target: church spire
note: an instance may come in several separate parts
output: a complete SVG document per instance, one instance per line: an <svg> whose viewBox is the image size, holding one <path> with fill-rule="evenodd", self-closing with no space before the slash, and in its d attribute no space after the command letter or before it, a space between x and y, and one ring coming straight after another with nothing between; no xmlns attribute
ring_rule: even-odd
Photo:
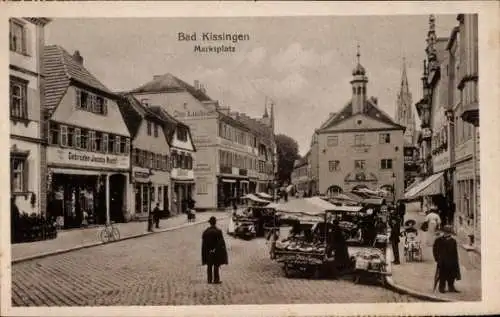
<svg viewBox="0 0 500 317"><path fill-rule="evenodd" d="M408 82L407 73L406 59L407 58L403 57L401 81L400 85L400 89L397 96L396 117L396 122L406 127L405 134L405 144L414 144L416 135L416 125L415 120L412 109L412 95L410 91Z"/></svg>
<svg viewBox="0 0 500 317"><path fill-rule="evenodd" d="M269 117L267 109L267 96L265 99L265 103L264 105L265 109L264 113L263 118L267 118Z"/></svg>

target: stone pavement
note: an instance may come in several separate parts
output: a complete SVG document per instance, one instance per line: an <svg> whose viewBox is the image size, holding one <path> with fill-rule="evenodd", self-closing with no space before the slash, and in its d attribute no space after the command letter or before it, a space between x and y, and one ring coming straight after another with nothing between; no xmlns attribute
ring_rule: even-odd
<svg viewBox="0 0 500 317"><path fill-rule="evenodd" d="M102 244L99 238L99 234L104 226L96 226L96 227L63 231L58 232L57 239L34 242L15 244L11 245L11 261L14 263L34 258L47 256ZM154 229L155 232L161 232L173 230L182 227L207 222L211 216L215 216L220 219L230 215L224 211L207 211L196 213L196 221L192 223L188 223L185 215L179 215L166 219L160 220L160 229ZM153 233L147 232L147 222L143 221L139 222L119 223L115 224L118 228L120 232L121 240L143 236Z"/></svg>
<svg viewBox="0 0 500 317"><path fill-rule="evenodd" d="M461 293L440 293L437 289L433 292L434 276L436 267L432 252L432 246L425 246L424 236L424 232L419 231L419 237L422 242L423 254L423 261L406 262L403 251L404 242L401 238L400 249L400 265L392 265L392 281L397 288L408 293L414 293L421 294L428 297L432 297L442 301L480 301L482 296L481 283L481 259L480 255L472 251L468 251L459 244L458 250L462 279L454 284ZM419 228L424 219L424 215L410 205L407 208L407 213L405 219L414 219L417 223L416 227Z"/></svg>
<svg viewBox="0 0 500 317"><path fill-rule="evenodd" d="M248 241L231 237L226 234L228 220L224 219L217 224L224 233L230 264L221 267L222 285L206 284L206 266L201 266L201 235L207 224L201 224L176 230L118 242L19 263L12 264L12 306L53 306L156 305L277 304L339 303L370 303L419 302L415 298L386 289L377 284L354 284L350 278L336 280L299 278L285 278L280 264L270 259L265 239L259 238Z"/></svg>

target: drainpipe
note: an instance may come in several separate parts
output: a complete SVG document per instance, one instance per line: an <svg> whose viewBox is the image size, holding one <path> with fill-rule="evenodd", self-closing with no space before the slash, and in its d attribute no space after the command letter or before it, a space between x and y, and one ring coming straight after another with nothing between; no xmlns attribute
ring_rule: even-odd
<svg viewBox="0 0 500 317"><path fill-rule="evenodd" d="M472 237L470 237L470 244L473 245L475 244L474 240L478 235L478 220L477 216L478 216L477 204L476 199L477 201L477 172L476 168L477 164L476 147L477 147L476 142L477 142L476 133L476 127L474 126L472 127L473 135L473 157L472 155L473 162L472 160L473 166L473 200L472 198L473 206L473 212L474 220L473 224Z"/></svg>

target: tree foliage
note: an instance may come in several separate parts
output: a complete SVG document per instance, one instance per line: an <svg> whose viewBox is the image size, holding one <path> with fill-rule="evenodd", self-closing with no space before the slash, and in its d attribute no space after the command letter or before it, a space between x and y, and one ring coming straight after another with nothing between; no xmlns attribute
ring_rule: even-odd
<svg viewBox="0 0 500 317"><path fill-rule="evenodd" d="M293 167L295 160L299 158L299 150L297 141L290 137L286 135L282 134L278 134L275 139L277 148L278 165L277 174L278 172L277 179L280 184L286 183L290 183L291 175Z"/></svg>

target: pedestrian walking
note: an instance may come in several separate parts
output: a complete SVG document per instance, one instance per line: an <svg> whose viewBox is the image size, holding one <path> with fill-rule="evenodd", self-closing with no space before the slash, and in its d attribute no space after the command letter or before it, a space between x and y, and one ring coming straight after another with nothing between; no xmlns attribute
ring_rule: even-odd
<svg viewBox="0 0 500 317"><path fill-rule="evenodd" d="M399 247L401 231L400 223L401 223L398 217L394 215L391 219L390 222L391 230L389 239L390 239L392 249L393 253L393 259L394 257L393 264L399 265L400 264L399 251Z"/></svg>
<svg viewBox="0 0 500 317"><path fill-rule="evenodd" d="M202 239L202 265L207 265L207 279L208 283L221 284L219 270L221 265L228 264L228 256L224 239L222 232L219 228L216 227L216 218L212 216L209 220L210 227L203 232Z"/></svg>
<svg viewBox="0 0 500 317"><path fill-rule="evenodd" d="M153 220L156 228L159 228L160 217L161 212L159 207L159 203L158 202L153 210Z"/></svg>
<svg viewBox="0 0 500 317"><path fill-rule="evenodd" d="M439 217L437 207L434 206L433 205L427 213L423 226L427 228L425 236L426 245L429 246L433 246L435 238L436 238L437 230L440 228L441 224L441 218Z"/></svg>
<svg viewBox="0 0 500 317"><path fill-rule="evenodd" d="M442 228L443 235L436 239L433 246L433 253L437 266L436 265L437 278L435 282L439 282L439 292L444 293L446 284L447 284L449 292L459 292L454 285L455 280L460 280L461 276L459 262L457 244L456 240L452 237L453 231L451 225L447 225Z"/></svg>
<svg viewBox="0 0 500 317"><path fill-rule="evenodd" d="M403 226L404 226L404 220L406 212L406 207L404 202L400 200L398 203L397 211L401 222L400 225Z"/></svg>

